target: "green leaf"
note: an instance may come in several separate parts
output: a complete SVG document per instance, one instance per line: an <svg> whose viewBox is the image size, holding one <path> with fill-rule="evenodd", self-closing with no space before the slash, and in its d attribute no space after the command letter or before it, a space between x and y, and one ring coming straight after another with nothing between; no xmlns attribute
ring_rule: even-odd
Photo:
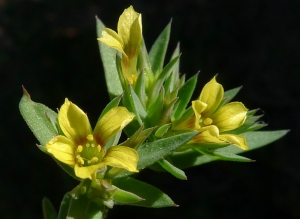
<svg viewBox="0 0 300 219"><path fill-rule="evenodd" d="M167 49L169 41L170 36L171 22L170 22L162 32L157 39L153 45L149 53L149 58L151 65L153 73L156 74L156 73L161 71L163 67L165 56Z"/></svg>
<svg viewBox="0 0 300 219"><path fill-rule="evenodd" d="M56 211L53 206L51 202L48 198L44 198L42 202L43 213L44 219L57 219L57 215Z"/></svg>
<svg viewBox="0 0 300 219"><path fill-rule="evenodd" d="M118 187L115 193L113 198L115 202L123 204L128 204L141 201L144 200L144 199L140 197L133 193L123 190L119 188Z"/></svg>
<svg viewBox="0 0 300 219"><path fill-rule="evenodd" d="M33 102L30 98L30 96L27 91L23 87L24 94L19 104L19 108L22 116L29 127L42 146L45 146L47 142L51 140L53 138L58 134L56 127L53 125L52 121L56 121L57 119L57 113L56 113L44 105L42 104ZM39 148L45 152L46 152L45 148L41 147Z"/></svg>
<svg viewBox="0 0 300 219"><path fill-rule="evenodd" d="M107 112L113 108L118 106L122 97L122 95L121 95L117 97L116 97L110 101L102 111L98 119L98 122L102 117L103 116L107 113Z"/></svg>
<svg viewBox="0 0 300 219"><path fill-rule="evenodd" d="M111 99L122 94L123 90L119 79L117 70L116 65L116 50L108 46L100 41L98 41L99 50L100 50L101 59L103 64L106 82L107 88ZM96 17L96 24L97 36L99 39L102 35L102 31L105 27L104 25L98 17Z"/></svg>
<svg viewBox="0 0 300 219"><path fill-rule="evenodd" d="M178 96L178 105L173 115L172 120L176 120L180 118L181 114L182 115L188 104L189 103L194 91L197 81L198 73L191 78L179 89Z"/></svg>
<svg viewBox="0 0 300 219"><path fill-rule="evenodd" d="M225 91L224 94L223 98L224 102L223 104L225 104L231 101L237 94L241 89L243 87L241 86L239 87Z"/></svg>
<svg viewBox="0 0 300 219"><path fill-rule="evenodd" d="M156 100L158 96L160 91L162 90L163 86L163 84L165 80L171 72L172 68L176 63L179 59L180 56L175 57L173 60L168 63L158 76L156 81L154 85L151 90L150 94L149 95L149 104L147 105L151 106Z"/></svg>
<svg viewBox="0 0 300 219"><path fill-rule="evenodd" d="M113 184L119 188L133 193L146 200L132 203L126 203L129 205L140 206L145 207L158 208L174 206L178 206L172 201L172 199L160 190L151 185L148 184L138 180L128 177L121 177L123 178L118 178L113 180Z"/></svg>
<svg viewBox="0 0 300 219"><path fill-rule="evenodd" d="M58 219L66 219L67 217L68 212L69 208L70 202L72 198L71 194L69 192L65 194L61 203L59 212Z"/></svg>
<svg viewBox="0 0 300 219"><path fill-rule="evenodd" d="M201 154L206 155L214 159L214 158L222 160L230 161L243 162L252 162L254 161L248 158L231 153L224 152L220 152L207 150L200 148L196 148L193 150L195 150L201 153Z"/></svg>
<svg viewBox="0 0 300 219"><path fill-rule="evenodd" d="M123 141L120 145L126 146L129 147L136 149L141 145L144 141L152 132L155 128L155 127L150 128L143 130L144 126L142 125L133 135L124 142Z"/></svg>
<svg viewBox="0 0 300 219"><path fill-rule="evenodd" d="M198 134L198 132L189 132L185 133L166 138L155 141L150 143L146 143L140 146L137 151L138 151L139 155L138 169L140 170L146 167L151 165L156 162L162 159L166 156L168 155L174 150L186 143Z"/></svg>
<svg viewBox="0 0 300 219"><path fill-rule="evenodd" d="M235 146L234 145L223 148L216 150L216 152L220 152L220 153L224 152L226 153L237 154L245 152L256 149L271 143L279 139L285 135L290 131L288 130L280 130L276 131L257 131L241 134L246 137L248 146L249 146L249 150L245 151ZM213 158L208 156L202 155L199 156L199 153L193 150L189 150L181 153L173 153L171 157L173 164L182 169L184 169L190 167L196 166L207 163L213 161L218 160L217 158Z"/></svg>
<svg viewBox="0 0 300 219"><path fill-rule="evenodd" d="M71 198L71 200L69 210L67 216L67 218L78 219L102 219L103 217L103 213L104 209L102 209L94 202L88 199L86 195L79 195L77 199Z"/></svg>
<svg viewBox="0 0 300 219"><path fill-rule="evenodd" d="M171 126L171 123L167 123L169 124L165 124L161 126L156 130L155 135L155 136L159 138L163 137L164 134L168 131Z"/></svg>
<svg viewBox="0 0 300 219"><path fill-rule="evenodd" d="M136 94L133 88L132 87L131 85L130 88L130 97L128 97L132 99L133 106L135 111L134 111L139 118L141 118L141 123L142 125L142 121L147 115L146 109L145 111L143 104L140 101L140 100Z"/></svg>
<svg viewBox="0 0 300 219"><path fill-rule="evenodd" d="M164 84L166 92L170 91L170 92L174 90L178 82L179 78L179 65L180 63L178 59L178 63L177 61L175 65L174 65L172 69L172 73L170 75L166 80L165 84ZM180 43L178 43L176 47L176 48L173 53L170 61L176 57L180 55Z"/></svg>
<svg viewBox="0 0 300 219"><path fill-rule="evenodd" d="M160 162L159 160L159 164L167 171L177 178L183 180L187 180L187 175L186 177L185 172L171 164L171 163L164 159L163 158Z"/></svg>

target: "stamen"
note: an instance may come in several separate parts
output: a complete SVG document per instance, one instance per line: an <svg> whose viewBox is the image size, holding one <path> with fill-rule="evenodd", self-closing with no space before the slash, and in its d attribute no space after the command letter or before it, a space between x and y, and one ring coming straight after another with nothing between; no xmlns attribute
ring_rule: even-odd
<svg viewBox="0 0 300 219"><path fill-rule="evenodd" d="M91 145L88 143L86 143L86 147L89 147Z"/></svg>
<svg viewBox="0 0 300 219"><path fill-rule="evenodd" d="M211 125L213 121L211 118L207 118L203 121L204 125L207 125L205 126L210 125Z"/></svg>
<svg viewBox="0 0 300 219"><path fill-rule="evenodd" d="M92 134L90 134L86 137L89 141L93 141L94 139Z"/></svg>
<svg viewBox="0 0 300 219"><path fill-rule="evenodd" d="M83 148L83 146L79 145L77 148L77 152L79 153L82 152Z"/></svg>
<svg viewBox="0 0 300 219"><path fill-rule="evenodd" d="M91 160L92 163L94 163L98 162L98 158L97 157L93 157Z"/></svg>
<svg viewBox="0 0 300 219"><path fill-rule="evenodd" d="M91 146L92 147L96 146L92 143Z"/></svg>
<svg viewBox="0 0 300 219"><path fill-rule="evenodd" d="M80 155L75 156L77 157L78 164L79 162L82 166L84 163L84 161L82 157L80 157Z"/></svg>
<svg viewBox="0 0 300 219"><path fill-rule="evenodd" d="M99 154L101 151L101 146L99 144L97 147Z"/></svg>

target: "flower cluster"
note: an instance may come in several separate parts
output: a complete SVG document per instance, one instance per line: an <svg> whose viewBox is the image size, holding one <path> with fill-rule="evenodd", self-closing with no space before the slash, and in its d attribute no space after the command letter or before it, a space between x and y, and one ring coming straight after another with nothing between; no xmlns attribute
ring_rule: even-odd
<svg viewBox="0 0 300 219"><path fill-rule="evenodd" d="M238 88L227 91L216 80L216 76L211 79L203 88L197 100L191 100L197 83L197 74L187 80L185 75L180 74L179 69L180 50L178 45L173 53L170 61L165 66L165 58L170 32L170 24L164 29L148 53L142 35L142 21L141 14L136 12L131 5L120 16L117 27L117 32L108 28L97 18L97 30L100 53L103 60L106 82L111 101L103 110L93 130L87 116L77 105L66 99L57 114L42 104L34 103L25 89L20 104L21 113L40 143L39 148L44 152L52 156L65 171L80 181L79 185L66 195L64 200L69 209L60 214L60 218L92 218L96 215L104 218L108 208L112 208L114 204L123 204L157 208L158 207L177 206L171 198L155 187L135 179L131 175L145 168L160 171L166 171L180 179L187 179L183 169L188 167L192 167L218 159L232 161L251 162L251 159L236 154L243 151L260 147L283 136L286 132L277 132L271 135L254 132L266 125L256 121L261 117L254 115L257 110L249 110L240 102L231 102L232 98L239 92ZM120 138L123 131L129 137L123 142L119 143ZM82 206L82 215L78 215L78 206Z"/></svg>

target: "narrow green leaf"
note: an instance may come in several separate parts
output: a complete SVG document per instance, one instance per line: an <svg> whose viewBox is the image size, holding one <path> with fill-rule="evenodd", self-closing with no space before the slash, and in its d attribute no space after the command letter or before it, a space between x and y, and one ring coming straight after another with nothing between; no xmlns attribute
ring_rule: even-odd
<svg viewBox="0 0 300 219"><path fill-rule="evenodd" d="M126 203L129 205L139 206L144 207L159 208L166 207L177 206L168 195L167 195L160 190L156 188L153 186L141 181L128 177L121 177L123 178L118 178L113 180L113 184L119 188L133 193L144 199L145 200L137 202L131 203Z"/></svg>
<svg viewBox="0 0 300 219"><path fill-rule="evenodd" d="M174 120L178 120L183 113L189 103L192 96L197 82L198 74L197 74L192 77L179 89L178 94L178 105L175 112L174 113L172 119Z"/></svg>
<svg viewBox="0 0 300 219"><path fill-rule="evenodd" d="M186 177L185 172L171 164L171 163L164 159L163 158L160 162L159 160L159 164L167 171L177 178L183 180L187 180L187 175Z"/></svg>
<svg viewBox="0 0 300 219"><path fill-rule="evenodd" d="M122 95L121 95L117 97L116 97L110 101L102 111L98 119L98 122L102 117L102 116L106 114L107 112L113 108L118 106L122 97Z"/></svg>
<svg viewBox="0 0 300 219"><path fill-rule="evenodd" d="M141 201L144 200L144 199L133 193L123 190L119 188L118 187L114 195L114 198L113 198L115 202L123 204L128 204Z"/></svg>
<svg viewBox="0 0 300 219"><path fill-rule="evenodd" d="M72 198L71 194L69 192L65 194L61 203L59 212L58 219L66 219L67 217L68 212L69 208L70 202Z"/></svg>
<svg viewBox="0 0 300 219"><path fill-rule="evenodd" d="M225 91L224 93L223 100L224 100L226 101L222 104L225 104L231 101L237 94L241 89L243 87L241 86L239 87Z"/></svg>
<svg viewBox="0 0 300 219"><path fill-rule="evenodd" d="M144 69L148 71L151 71L151 66L148 53L146 48L144 38L141 43L140 52L140 54L139 54L142 60L142 69Z"/></svg>
<svg viewBox="0 0 300 219"><path fill-rule="evenodd" d="M105 44L100 41L98 41L99 50L100 50L101 59L103 64L106 82L107 88L111 99L118 96L122 94L123 90L119 79L118 74L116 67L116 50L112 48L109 47ZM96 17L96 24L97 36L99 39L102 35L102 31L105 27L104 25L98 17Z"/></svg>
<svg viewBox="0 0 300 219"><path fill-rule="evenodd" d="M289 130L280 130L276 131L257 131L241 134L246 137L249 148L249 150L245 151L235 146L234 145L223 148L218 149L217 152L223 152L228 153L237 154L245 152L259 148L277 140L281 138L289 132ZM182 169L184 169L190 167L196 166L217 160L217 158L213 158L208 156L202 155L199 156L199 153L193 150L189 150L181 153L173 153L171 157L173 164Z"/></svg>
<svg viewBox="0 0 300 219"><path fill-rule="evenodd" d="M153 45L149 53L149 58L151 65L153 73L156 74L156 73L161 71L163 67L165 56L167 49L169 41L170 36L171 22L170 22L162 32L157 39Z"/></svg>
<svg viewBox="0 0 300 219"><path fill-rule="evenodd" d="M159 138L163 137L163 136L168 130L171 126L171 123L169 123L164 125L163 125L159 127L155 133L155 136Z"/></svg>
<svg viewBox="0 0 300 219"><path fill-rule="evenodd" d="M245 162L252 162L254 161L248 158L244 157L231 153L223 152L211 151L200 148L196 148L193 150L195 150L201 153L201 154L206 155L214 159L226 160L227 161Z"/></svg>
<svg viewBox="0 0 300 219"><path fill-rule="evenodd" d="M171 91L169 92L173 91L178 83L179 77L179 64L180 64L179 60L178 60L171 70L172 72L168 78L166 80L165 84L164 84L166 92ZM171 57L171 59L170 61L176 57L180 55L180 43L178 43Z"/></svg>
<svg viewBox="0 0 300 219"><path fill-rule="evenodd" d="M49 141L58 134L56 127L55 127L51 121L56 120L57 120L57 113L56 113L44 105L42 104L33 102L30 98L30 96L27 91L23 87L24 94L19 104L19 108L22 116L29 127L42 146L45 146L48 141Z"/></svg>
<svg viewBox="0 0 300 219"><path fill-rule="evenodd" d="M141 72L138 77L136 83L134 87L134 90L136 94L139 98L141 103L143 106L144 108L146 105L146 99L147 99L145 91L145 74L142 72Z"/></svg>
<svg viewBox="0 0 300 219"><path fill-rule="evenodd" d="M43 213L44 219L57 219L57 215L56 211L51 202L48 198L44 198L42 202Z"/></svg>
<svg viewBox="0 0 300 219"><path fill-rule="evenodd" d="M147 105L151 106L156 100L158 96L160 91L162 90L163 86L163 84L165 80L171 72L172 68L177 61L179 60L179 56L178 56L172 60L168 63L158 76L158 77L154 85L151 90L150 94L148 94L149 96L149 104Z"/></svg>
<svg viewBox="0 0 300 219"><path fill-rule="evenodd" d="M139 170L144 168L162 159L166 156L168 155L174 150L186 143L198 134L198 132L187 132L189 133L185 133L166 138L155 141L150 143L146 143L142 145L138 148L139 157L138 168Z"/></svg>
<svg viewBox="0 0 300 219"><path fill-rule="evenodd" d="M135 113L143 120L147 115L146 109L145 111L143 104L140 101L140 100L133 89L131 85L130 87L130 97L128 97L132 99L132 101L135 111ZM141 123L142 125L142 122Z"/></svg>

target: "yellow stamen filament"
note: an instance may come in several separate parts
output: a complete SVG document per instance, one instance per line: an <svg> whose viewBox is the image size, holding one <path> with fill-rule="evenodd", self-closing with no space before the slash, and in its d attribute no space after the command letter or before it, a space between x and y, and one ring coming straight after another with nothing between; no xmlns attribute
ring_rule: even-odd
<svg viewBox="0 0 300 219"><path fill-rule="evenodd" d="M86 137L89 141L93 141L94 139L92 134L90 134Z"/></svg>
<svg viewBox="0 0 300 219"><path fill-rule="evenodd" d="M77 157L78 164L79 162L82 166L84 163L84 162L83 158L79 155L75 156Z"/></svg>
<svg viewBox="0 0 300 219"><path fill-rule="evenodd" d="M79 145L77 148L77 152L79 153L82 152L83 148L83 146Z"/></svg>
<svg viewBox="0 0 300 219"><path fill-rule="evenodd" d="M207 125L205 126L210 125L211 125L213 121L211 118L207 118L203 121L204 125Z"/></svg>
<svg viewBox="0 0 300 219"><path fill-rule="evenodd" d="M97 147L99 154L101 151L101 146L99 144Z"/></svg>

